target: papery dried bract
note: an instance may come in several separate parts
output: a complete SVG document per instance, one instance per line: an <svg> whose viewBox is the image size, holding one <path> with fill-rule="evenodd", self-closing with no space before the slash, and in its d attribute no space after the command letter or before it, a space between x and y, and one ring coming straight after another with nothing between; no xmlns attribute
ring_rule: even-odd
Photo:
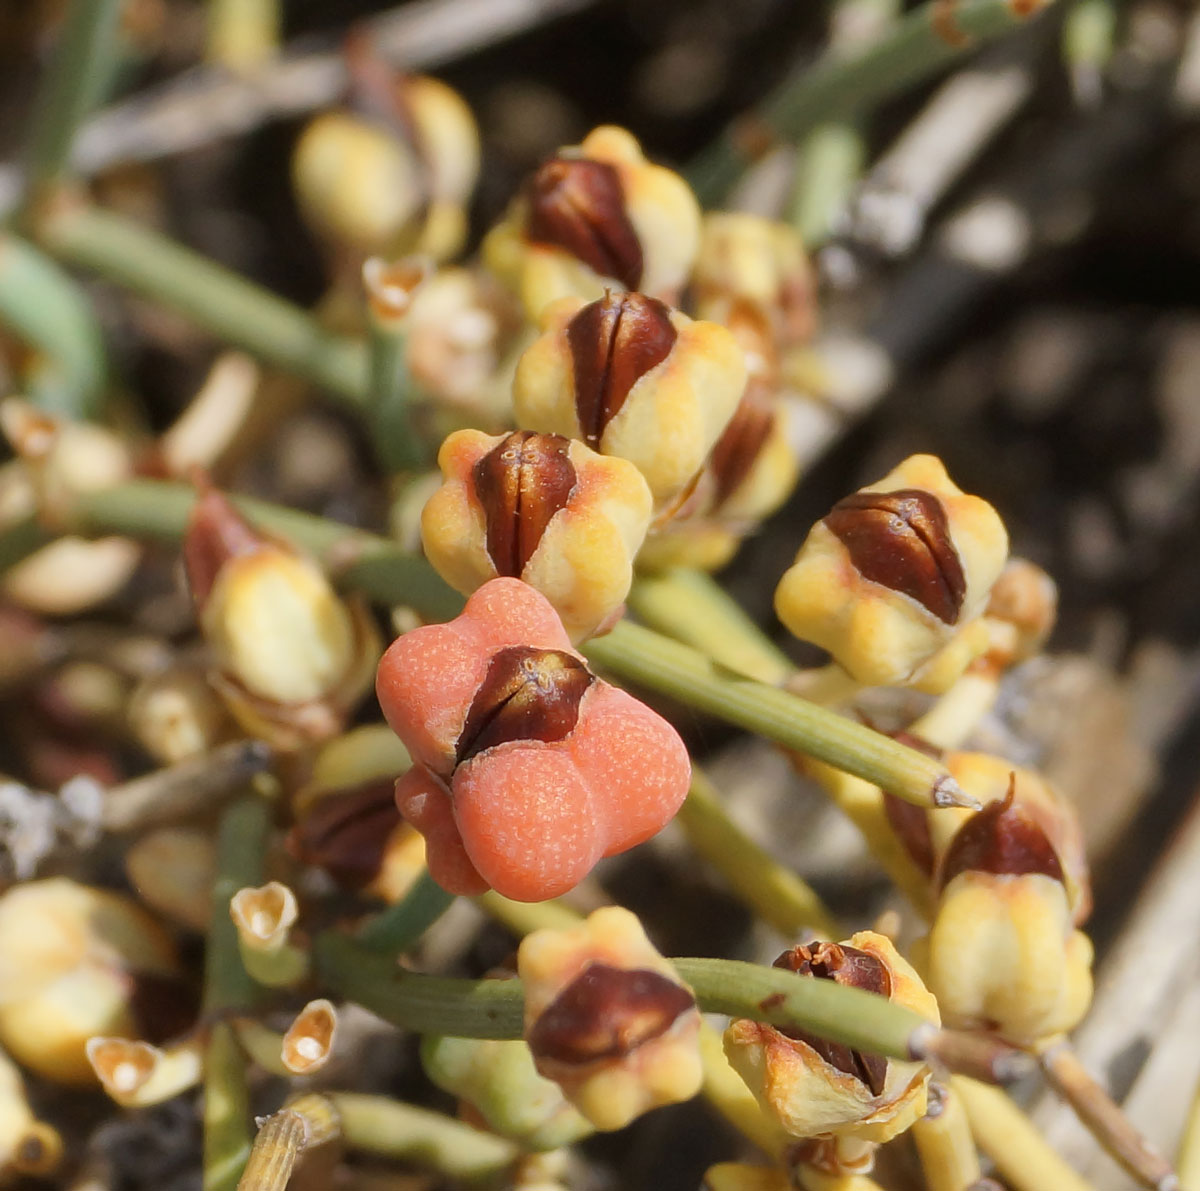
<svg viewBox="0 0 1200 1191"><path fill-rule="evenodd" d="M379 651L378 636L366 608L358 601L342 601L315 562L253 528L222 494L211 488L202 493L190 516L183 545L186 570L204 636L211 649L215 665L212 680L243 729L264 736L280 747L291 747L333 735L366 689Z"/></svg>
<svg viewBox="0 0 1200 1191"><path fill-rule="evenodd" d="M889 1059L877 1071L864 1064L854 1051L824 1043L817 1045L767 1024L748 1020L734 1020L725 1033L725 1049L730 1061L764 1108L795 1138L834 1138L837 1160L849 1169L869 1169L871 1148L903 1131L924 1113L929 1071L923 1064ZM938 1005L915 971L885 937L866 930L856 934L843 945L814 945L823 957L826 948L859 952L886 971L890 999L938 1024ZM818 975L797 975L798 980L833 976L822 968ZM840 1069L828 1056L838 1059L848 1070Z"/></svg>

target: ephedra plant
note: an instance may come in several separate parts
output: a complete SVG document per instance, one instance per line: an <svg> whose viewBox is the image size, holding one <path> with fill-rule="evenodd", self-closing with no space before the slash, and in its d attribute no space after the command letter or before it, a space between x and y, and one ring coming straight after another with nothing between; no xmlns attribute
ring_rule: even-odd
<svg viewBox="0 0 1200 1191"><path fill-rule="evenodd" d="M683 175L648 157L631 130L605 124L542 160L473 251L467 210L481 170L480 137L469 105L444 82L400 69L365 30L329 59L341 84L295 139L290 185L328 266L329 294L314 313L298 308L101 201L78 174L81 128L134 34L133 3L73 0L41 89L19 205L0 242L0 324L8 388L0 420L14 456L0 476L3 687L106 731L76 736L14 785L9 885L0 897L0 1044L4 1049L0 1165L16 1174L74 1177L92 1153L51 1089L99 1086L126 1113L182 1097L202 1115L204 1187L279 1191L300 1161L331 1173L343 1152L393 1159L426 1173L411 1185L589 1186L587 1138L699 1096L740 1135L719 1163L693 1173L711 1191L858 1191L923 1182L932 1191L1087 1187L1001 1086L1040 1069L1137 1180L1161 1191L1180 1184L1070 1049L1093 994L1089 870L1076 810L1037 769L979 744L978 729L1015 669L1041 652L1056 618L1053 578L1011 552L1003 514L929 452L908 455L792 534L768 579L779 623L827 660L806 667L720 585L746 539L784 506L844 411L822 338L820 282L794 223L723 206L724 188L773 141L852 135L854 115L981 41L1017 28L1042 6L1001 0L897 6L841 0L839 16L871 9L878 28L797 75ZM783 857L742 828L704 765L700 717L755 735L788 758L799 798L820 790L855 826L904 908L870 923L823 899ZM654 944L655 916L606 902L607 858L638 859L670 822L696 865L787 941L776 957L668 956ZM270 455L277 427L314 391L342 399L374 454L371 529L234 491L232 456ZM83 290L76 277L96 276L234 346L172 425L155 436L111 368L102 307L112 289ZM351 1004L420 1039L426 1094L390 1095L339 1056L339 1030L384 1037ZM212 46L250 82L274 77L272 5L212 3ZM468 949L476 914L499 922L517 950L490 968ZM909 1135L921 1173L883 1161ZM654 896L686 916L670 877Z"/></svg>

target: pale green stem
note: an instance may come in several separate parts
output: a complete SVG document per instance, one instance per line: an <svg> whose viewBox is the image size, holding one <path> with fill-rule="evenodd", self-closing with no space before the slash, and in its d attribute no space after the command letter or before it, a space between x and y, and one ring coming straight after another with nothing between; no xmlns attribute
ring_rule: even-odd
<svg viewBox="0 0 1200 1191"><path fill-rule="evenodd" d="M794 872L781 864L752 839L731 819L720 795L706 775L694 766L690 791L676 819L694 850L722 876L743 903L787 938L799 941L802 934L831 940L840 937L835 920L816 892Z"/></svg>
<svg viewBox="0 0 1200 1191"><path fill-rule="evenodd" d="M86 419L97 412L105 383L107 366L102 335L91 305L76 285L58 265L20 238L0 231L0 324L44 358L44 365L28 395L47 412L75 419Z"/></svg>
<svg viewBox="0 0 1200 1191"><path fill-rule="evenodd" d="M240 960L237 931L229 913L229 901L240 888L262 882L270 810L263 799L248 795L230 806L222 816L217 839L217 871L212 894L213 911L205 960L205 983L203 1009L206 1016L213 1017L253 1004L257 987ZM212 1025L205 1057L204 1107L204 1160L203 1191L234 1191L251 1149L251 1135L245 1061L230 1023L219 1019Z"/></svg>
<svg viewBox="0 0 1200 1191"><path fill-rule="evenodd" d="M402 1159L455 1179L476 1180L498 1175L516 1163L522 1152L514 1142L484 1132L435 1112L381 1097L355 1093L335 1093L329 1096L340 1118L342 1139L348 1147L387 1157Z"/></svg>
<svg viewBox="0 0 1200 1191"><path fill-rule="evenodd" d="M941 763L916 752L865 726L779 689L721 673L702 653L625 620L606 636L587 642L584 653L597 665L796 751L800 751L861 778L915 805L961 805L964 795Z"/></svg>
<svg viewBox="0 0 1200 1191"><path fill-rule="evenodd" d="M446 892L435 882L426 870L422 872L402 900L368 920L357 932L356 939L364 947L395 956L409 950L421 936L454 902L456 896Z"/></svg>
<svg viewBox="0 0 1200 1191"><path fill-rule="evenodd" d="M429 466L429 453L414 419L414 402L417 398L414 381L408 365L408 337L403 325L391 328L382 320L371 316L369 339L370 388L369 409L375 449L384 467L393 474L416 471Z"/></svg>
<svg viewBox="0 0 1200 1191"><path fill-rule="evenodd" d="M846 119L927 78L976 45L1009 32L1046 4L1024 4L1009 0L960 0L952 5L943 0L929 0L899 20L891 31L877 42L853 54L831 53L795 72L770 95L758 111L734 123L688 167L687 176L705 206L717 204L754 156L745 147L772 137L791 144L811 128L831 119Z"/></svg>
<svg viewBox="0 0 1200 1191"><path fill-rule="evenodd" d="M819 125L807 134L799 146L796 167L796 181L791 201L790 219L807 248L812 249L824 244L834 231L836 222L861 174L866 158L866 148L860 129L852 121L830 121Z"/></svg>
<svg viewBox="0 0 1200 1191"><path fill-rule="evenodd" d="M234 1191L251 1149L249 1121L250 1105L244 1058L228 1022L221 1021L214 1024L210 1032L205 1058L203 1109L203 1191Z"/></svg>
<svg viewBox="0 0 1200 1191"><path fill-rule="evenodd" d="M830 236L860 176L866 159L867 149L858 121L850 119L824 121L809 132L798 144L795 181L791 204L791 220L809 249L824 243ZM894 22L903 6L898 0L836 0L830 22L829 55L843 57L860 53L877 42Z"/></svg>
<svg viewBox="0 0 1200 1191"><path fill-rule="evenodd" d="M268 988L289 988L298 986L307 978L310 966L308 952L294 944L286 943L270 950L258 949L239 939L239 951L242 962L247 972L256 983Z"/></svg>
<svg viewBox="0 0 1200 1191"><path fill-rule="evenodd" d="M367 393L367 358L364 344L328 333L306 312L265 289L167 237L120 216L74 201L62 201L41 213L36 229L38 242L56 258L90 270L184 315L212 334L355 403L364 403Z"/></svg>
<svg viewBox="0 0 1200 1191"><path fill-rule="evenodd" d="M34 516L28 516L0 529L0 574L16 565L54 539L54 535L45 529Z"/></svg>
<svg viewBox="0 0 1200 1191"><path fill-rule="evenodd" d="M629 608L649 627L673 637L704 652L716 662L742 675L772 685L783 683L796 667L730 595L709 574L679 567L662 573L641 575L635 581L627 600Z"/></svg>
<svg viewBox="0 0 1200 1191"><path fill-rule="evenodd" d="M103 97L103 90L112 81L114 62L120 51L120 23L122 0L73 0L68 10L60 40L37 98L28 158L28 197L35 203L67 174L73 139L83 120Z"/></svg>
<svg viewBox="0 0 1200 1191"><path fill-rule="evenodd" d="M777 689L723 672L700 652L624 620L606 636L590 641L583 650L593 661L612 672L855 775L917 805L960 805L965 797L942 764L860 724ZM323 560L339 583L383 602L408 604L433 619L447 619L461 610L462 601L424 561L406 553L385 539L319 518L259 502L239 499L235 502L257 524L288 537ZM71 511L70 528L85 533L122 533L177 541L182 535L194 495L184 486L137 480L101 492L78 496Z"/></svg>
<svg viewBox="0 0 1200 1191"><path fill-rule="evenodd" d="M681 977L691 986L701 1010L806 1030L857 1049L901 1059L934 1057L951 1067L968 1066L1006 1079L1016 1068L1016 1060L1025 1058L999 1042L939 1029L913 1011L883 997L831 981L800 977L789 971L737 961L689 958L672 961ZM317 938L313 955L322 978L338 995L353 1000L396 1025L419 1033L502 1039L523 1036L523 988L520 980L469 980L426 975L398 967L391 958L369 952L346 936L331 931Z"/></svg>
<svg viewBox="0 0 1200 1191"><path fill-rule="evenodd" d="M232 496L233 503L256 525L291 541L316 556L339 584L382 603L408 603L433 620L449 619L462 610L462 600L423 559L403 551L388 539L330 520L252 498ZM73 509L70 529L83 534L101 535L114 532L172 543L181 541L196 493L189 485L139 479L103 491L79 496Z"/></svg>

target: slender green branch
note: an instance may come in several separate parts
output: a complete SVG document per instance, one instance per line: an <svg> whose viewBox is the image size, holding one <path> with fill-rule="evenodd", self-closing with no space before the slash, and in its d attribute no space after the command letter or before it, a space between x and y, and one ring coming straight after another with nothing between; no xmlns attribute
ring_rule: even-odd
<svg viewBox="0 0 1200 1191"><path fill-rule="evenodd" d="M96 273L174 309L217 337L356 403L364 402L367 392L367 359L364 344L328 333L305 311L177 242L125 218L75 201L61 201L41 212L36 229L39 242L53 256Z"/></svg>
<svg viewBox="0 0 1200 1191"><path fill-rule="evenodd" d="M959 805L965 797L942 764L866 727L781 690L722 671L700 652L624 620L607 636L590 641L584 649L589 658L611 672L860 777L918 805ZM448 619L460 610L463 602L424 561L406 553L385 538L258 501L237 500L247 516L266 529L287 536L322 559L341 584L383 602L408 604L432 619ZM137 481L76 498L68 527L80 533L119 533L177 541L182 536L193 495L185 486Z"/></svg>
<svg viewBox="0 0 1200 1191"><path fill-rule="evenodd" d="M413 419L414 386L408 363L408 338L404 330L392 330L373 319L369 336L370 386L370 410L376 449L384 468L393 473L414 471L428 465L428 455Z"/></svg>
<svg viewBox="0 0 1200 1191"><path fill-rule="evenodd" d="M244 1058L230 1024L219 1020L211 1029L205 1056L203 1111L203 1172L202 1191L234 1191L251 1150L250 1111L249 1095Z"/></svg>
<svg viewBox="0 0 1200 1191"><path fill-rule="evenodd" d="M425 975L398 967L394 957L366 949L347 936L328 931L314 940L314 966L326 984L341 996L355 1001L392 1023L415 1032L486 1038L510 1039L522 1037L523 1005L520 983L508 980L473 980Z"/></svg>
<svg viewBox="0 0 1200 1191"><path fill-rule="evenodd" d="M49 412L82 419L95 414L105 382L107 368L103 339L94 313L86 297L60 267L25 241L9 233L0 233L0 323L46 360L34 386L32 376L22 378L30 388L30 396Z"/></svg>
<svg viewBox="0 0 1200 1191"><path fill-rule="evenodd" d="M237 932L228 910L230 898L241 887L261 883L270 810L262 798L248 795L230 806L222 816L217 838L217 872L212 895L213 911L206 954L203 1012L215 1017L228 1010L252 1005L257 987L240 960ZM212 1025L205 1057L204 1109L204 1166L203 1191L234 1191L251 1149L249 1098L244 1057L230 1023L219 1019Z"/></svg>
<svg viewBox="0 0 1200 1191"><path fill-rule="evenodd" d="M701 653L625 620L608 635L588 642L583 648L589 659L614 673L795 750L803 752L887 790L916 805L953 805L964 796L943 765L869 728L781 690L722 672Z"/></svg>
<svg viewBox="0 0 1200 1191"><path fill-rule="evenodd" d="M394 956L410 949L421 936L454 902L455 896L446 892L435 882L426 869L419 877L402 900L369 920L358 930L356 938L360 944L374 951L384 952Z"/></svg>
<svg viewBox="0 0 1200 1191"><path fill-rule="evenodd" d="M837 220L862 173L867 151L862 131L853 120L823 122L807 133L798 148L795 183L790 203L790 218L806 247L812 250L825 243L834 232Z"/></svg>
<svg viewBox="0 0 1200 1191"><path fill-rule="evenodd" d="M643 623L704 652L716 662L735 672L771 685L782 684L795 670L795 666L746 612L710 575L694 570L680 568L660 573L638 576L626 602Z"/></svg>
<svg viewBox="0 0 1200 1191"><path fill-rule="evenodd" d="M689 168L687 176L705 206L720 200L758 150L773 139L792 142L821 122L847 118L932 75L973 46L1002 35L1045 6L1045 0L957 0L930 0L901 19L885 37L851 55L831 53L789 77L768 97L758 112L734 122Z"/></svg>
<svg viewBox="0 0 1200 1191"><path fill-rule="evenodd" d="M317 557L340 585L382 603L407 602L430 619L449 619L461 611L463 599L442 580L425 560L405 552L388 539L320 517L251 498L233 497L234 503L258 527L289 540ZM69 529L82 534L120 533L172 544L181 541L196 491L186 484L139 480L78 497Z"/></svg>
<svg viewBox="0 0 1200 1191"><path fill-rule="evenodd" d="M103 92L113 78L113 64L119 52L122 0L72 0L59 44L37 99L29 155L29 196L34 203L66 174L74 136L83 120L103 98Z"/></svg>
<svg viewBox="0 0 1200 1191"><path fill-rule="evenodd" d="M815 891L795 873L777 861L739 827L730 817L719 794L707 776L694 766L690 791L678 815L678 821L693 848L726 880L735 893L753 912L788 938L796 939L803 930L830 940L839 937L834 918Z"/></svg>
<svg viewBox="0 0 1200 1191"><path fill-rule="evenodd" d="M408 1160L424 1168L435 1170L454 1179L478 1180L499 1174L516 1163L522 1153L516 1143L482 1131L438 1113L378 1096L349 1093L334 1093L329 1097L340 1117L342 1138L347 1146L383 1156Z"/></svg>
<svg viewBox="0 0 1200 1191"><path fill-rule="evenodd" d="M268 803L257 795L247 795L229 806L222 816L217 839L217 872L212 891L213 912L206 953L204 1013L216 1016L230 1009L251 1007L258 989L241 962L237 929L229 913L229 901L241 888L262 884L270 813Z"/></svg>
<svg viewBox="0 0 1200 1191"><path fill-rule="evenodd" d="M792 972L736 961L702 958L671 961L693 990L701 1010L804 1029L857 1049L901 1059L933 1057L954 1069L961 1065L1002 1079L1019 1070L1012 1057L1025 1058L1000 1043L939 1029L911 1010L878 995L825 980L799 978ZM315 965L324 982L340 996L353 1000L397 1026L420 1033L499 1039L520 1038L523 1033L523 989L520 980L469 980L426 975L398 967L392 959L368 951L345 935L328 931L314 942Z"/></svg>
<svg viewBox="0 0 1200 1191"><path fill-rule="evenodd" d="M409 257L390 262L375 256L364 264L363 275L369 329L370 377L368 410L377 452L386 469L395 473L413 472L430 465L430 445L420 431L415 406L420 394L408 362L408 315L415 296L432 271L432 262L423 257Z"/></svg>
<svg viewBox="0 0 1200 1191"><path fill-rule="evenodd" d="M16 521L0 530L0 575L54 539L54 535L45 529L33 515Z"/></svg>

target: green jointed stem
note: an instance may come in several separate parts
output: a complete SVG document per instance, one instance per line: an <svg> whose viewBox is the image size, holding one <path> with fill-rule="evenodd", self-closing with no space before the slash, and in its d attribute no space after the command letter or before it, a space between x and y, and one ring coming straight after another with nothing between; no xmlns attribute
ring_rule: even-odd
<svg viewBox="0 0 1200 1191"><path fill-rule="evenodd" d="M230 805L222 815L217 838L217 872L212 891L213 912L207 945L203 1010L207 1014L218 1014L230 1009L250 1006L256 995L256 985L246 972L240 957L237 929L229 913L229 902L240 889L261 884L264 879L265 855L270 816L269 807L261 796L247 795Z"/></svg>
<svg viewBox="0 0 1200 1191"><path fill-rule="evenodd" d="M270 812L264 799L250 794L229 806L222 816L217 836L217 871L212 893L213 914L207 942L203 1012L212 1018L234 1008L251 1006L258 988L243 966L239 951L237 930L229 914L229 900L241 888L262 883ZM245 1060L230 1023L218 1020L212 1025L205 1057L204 1106L204 1166L203 1191L234 1191L252 1145Z"/></svg>
<svg viewBox="0 0 1200 1191"><path fill-rule="evenodd" d="M46 365L37 391L30 394L45 411L83 420L97 411L105 382L107 366L102 336L91 305L75 283L59 266L18 236L0 232L0 327L4 327L43 357Z"/></svg>
<svg viewBox="0 0 1200 1191"><path fill-rule="evenodd" d="M910 1058L910 1043L915 1030L928 1028L928 1022L912 1011L874 994L821 979L801 977L788 971L735 961L708 959L682 959L671 961L693 990L701 1010L805 1029L855 1048L902 1059ZM347 937L331 933L319 938L314 948L319 972L336 993L355 1001L396 1025L417 1032L481 1038L519 1038L523 1028L523 990L520 980L467 980L430 976L398 968L393 960L370 954Z"/></svg>
<svg viewBox="0 0 1200 1191"><path fill-rule="evenodd" d="M349 937L329 931L315 939L313 953L315 966L326 986L332 988L336 994L355 1001L394 1024L421 1034L447 1034L469 1037L508 1039L522 1037L523 1003L520 982L507 980L472 980L424 975L398 967L394 956L367 950Z"/></svg>
<svg viewBox="0 0 1200 1191"><path fill-rule="evenodd" d="M590 641L583 650L590 659L613 673L851 773L918 805L949 801L960 792L943 765L868 728L776 688L723 672L701 653L643 627L622 620L607 636ZM462 599L439 578L426 561L406 553L384 538L263 502L239 499L235 502L260 527L284 535L321 558L339 583L381 602L408 604L432 619L449 619L461 611ZM70 527L86 534L118 533L178 541L194 496L186 486L135 480L100 493L78 495L71 511Z"/></svg>
<svg viewBox="0 0 1200 1191"><path fill-rule="evenodd" d="M0 575L54 539L54 535L43 528L34 516L29 516L0 529Z"/></svg>
<svg viewBox="0 0 1200 1191"><path fill-rule="evenodd" d="M61 37L37 100L33 122L33 132L28 156L29 194L35 203L46 189L61 180L67 171L74 137L83 120L103 98L102 93L113 77L113 64L120 47L120 18L124 0L72 0Z"/></svg>
<svg viewBox="0 0 1200 1191"><path fill-rule="evenodd" d="M708 574L691 569L678 568L666 572L638 576L627 599L630 609L647 625L704 652L716 662L738 673L771 685L782 683L795 671L795 666L730 595Z"/></svg>
<svg viewBox="0 0 1200 1191"><path fill-rule="evenodd" d="M692 784L676 819L693 849L719 873L743 902L757 915L789 939L799 941L800 932L807 932L806 942L814 935L827 939L839 938L835 920L814 890L791 870L777 861L732 821L720 795L711 782L698 768L693 767Z"/></svg>
<svg viewBox="0 0 1200 1191"><path fill-rule="evenodd" d="M791 143L820 123L833 119L845 119L928 77L973 46L1004 34L1047 5L1044 0L930 0L904 17L878 41L852 54L830 53L785 80L750 117L735 122L691 164L686 175L704 206L719 201L753 157L744 148L747 140L761 142L764 135Z"/></svg>
<svg viewBox="0 0 1200 1191"><path fill-rule="evenodd" d="M235 1191L251 1149L250 1106L244 1056L229 1022L219 1021L212 1026L205 1056L203 1119L204 1130L202 1191Z"/></svg>
<svg viewBox="0 0 1200 1191"><path fill-rule="evenodd" d="M408 950L421 936L454 902L455 895L448 893L435 882L426 870L421 874L402 900L369 920L357 931L356 940L364 947L394 956Z"/></svg>
<svg viewBox="0 0 1200 1191"><path fill-rule="evenodd" d="M429 465L429 453L415 423L413 408L416 393L408 362L407 333L401 328L390 328L372 315L369 343L370 391L368 407L375 448L384 467L394 473L418 470Z"/></svg>
<svg viewBox="0 0 1200 1191"><path fill-rule="evenodd" d="M357 404L366 401L368 376L365 344L329 333L303 310L175 241L123 217L79 203L63 201L42 213L36 228L40 244L55 257L97 273L181 313L216 336Z"/></svg>
<svg viewBox="0 0 1200 1191"><path fill-rule="evenodd" d="M435 1170L454 1179L475 1180L497 1175L515 1163L522 1153L515 1142L500 1138L438 1113L382 1097L351 1093L333 1093L330 1098L340 1118L342 1139L348 1147L387 1157L404 1159L424 1168Z"/></svg>
<svg viewBox="0 0 1200 1191"><path fill-rule="evenodd" d="M881 787L907 801L926 806L958 790L942 764L858 723L781 690L722 672L700 652L624 620L607 636L590 641L582 648L589 659L605 669L792 749L805 753Z"/></svg>
<svg viewBox="0 0 1200 1191"><path fill-rule="evenodd" d="M331 520L253 498L231 496L234 503L257 527L287 540L314 555L342 587L352 589L378 602L406 602L431 619L449 619L461 611L463 599L442 580L425 560L400 550L388 539ZM197 495L187 484L137 479L106 490L79 496L72 512L71 528L82 534L101 535L114 532L176 544L185 532L188 515Z"/></svg>

